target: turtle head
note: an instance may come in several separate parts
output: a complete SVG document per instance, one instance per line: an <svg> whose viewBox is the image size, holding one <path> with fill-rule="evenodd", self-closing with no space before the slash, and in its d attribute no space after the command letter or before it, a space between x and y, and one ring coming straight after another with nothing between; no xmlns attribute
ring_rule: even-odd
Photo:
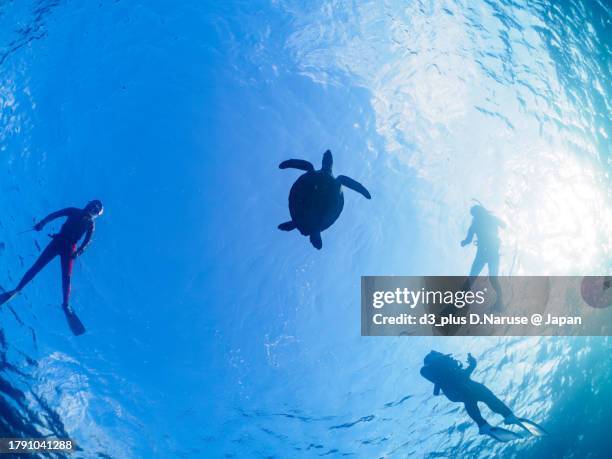
<svg viewBox="0 0 612 459"><path fill-rule="evenodd" d="M323 156L322 165L322 170L331 173L333 164L333 159L332 154L330 150L326 150Z"/></svg>

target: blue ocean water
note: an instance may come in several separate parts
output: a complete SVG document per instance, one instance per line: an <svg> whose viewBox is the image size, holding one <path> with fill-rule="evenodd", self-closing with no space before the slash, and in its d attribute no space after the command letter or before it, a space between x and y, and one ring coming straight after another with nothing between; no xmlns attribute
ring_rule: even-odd
<svg viewBox="0 0 612 459"><path fill-rule="evenodd" d="M72 338L60 309L59 263L51 264L11 303L0 308L0 426L4 436L70 435L82 449L74 457L153 458L190 457L607 457L612 389L611 342L606 338L360 338L359 288L361 275L460 275L469 270L474 250L459 247L470 221L469 208L476 198L509 223L502 236L502 275L600 275L612 272L612 158L610 148L610 5L603 1L467 1L304 2L290 1L166 2L38 0L0 3L0 286L11 289L47 242L45 234L17 234L48 213L64 206L81 206L96 196L106 204L92 246L74 267L73 304L89 333ZM432 348L464 358L469 351L480 360L474 378L485 383L519 414L545 424L552 436L501 445L479 435L461 406L431 395L432 386L418 374L424 355ZM334 171L360 180L373 194L371 202L348 190L339 222L323 233L323 250L317 251L298 233L281 233L275 226L288 219L287 195L298 171L278 170L278 163L293 156L318 164L327 147L334 152Z"/></svg>

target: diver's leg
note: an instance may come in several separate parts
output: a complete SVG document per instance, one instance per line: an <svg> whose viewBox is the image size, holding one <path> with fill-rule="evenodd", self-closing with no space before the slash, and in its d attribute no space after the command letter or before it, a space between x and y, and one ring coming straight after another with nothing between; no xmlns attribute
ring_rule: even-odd
<svg viewBox="0 0 612 459"><path fill-rule="evenodd" d="M473 400L464 403L465 408L468 414L477 424L479 428L487 424L486 420L482 417L479 407L478 409L477 401Z"/></svg>
<svg viewBox="0 0 612 459"><path fill-rule="evenodd" d="M492 411L501 415L505 418L513 415L512 411L489 389L483 384L478 384L478 387L476 391L479 401L484 402Z"/></svg>
<svg viewBox="0 0 612 459"><path fill-rule="evenodd" d="M506 442L520 438L522 436L509 430L498 427L494 427L487 423L482 416L478 407L476 399L465 403L466 410L470 416L478 425L480 434L484 435L488 435L497 440L502 442ZM499 412L490 405L490 400L485 403L494 411ZM491 393L494 398L498 400L501 405L505 407L505 405ZM498 410L501 407L495 406ZM477 401L484 401L480 399Z"/></svg>
<svg viewBox="0 0 612 459"><path fill-rule="evenodd" d="M63 248L61 252L61 260L62 282L63 306L68 306L71 288L71 279L72 271L74 260L73 255L75 251L75 245L71 244Z"/></svg>
<svg viewBox="0 0 612 459"><path fill-rule="evenodd" d="M500 260L499 249L493 249L488 251L488 260L487 260L489 275L491 277L497 277L499 274L499 266Z"/></svg>
<svg viewBox="0 0 612 459"><path fill-rule="evenodd" d="M483 249L479 248L476 255L471 268L470 275L471 278L474 278L478 276L484 267L485 263L485 255Z"/></svg>
<svg viewBox="0 0 612 459"><path fill-rule="evenodd" d="M61 255L62 278L63 300L62 308L65 314L69 326L73 334L77 336L84 334L86 330L84 326L69 304L69 300L71 284L71 277L74 260L73 255L76 248L76 244L66 244L66 246L62 248Z"/></svg>
<svg viewBox="0 0 612 459"><path fill-rule="evenodd" d="M24 286L32 280L54 257L58 255L58 247L56 241L52 240L46 248L42 252L39 257L29 270L25 273L15 290L17 292L22 290Z"/></svg>
<svg viewBox="0 0 612 459"><path fill-rule="evenodd" d="M495 306L500 308L503 304L503 293L498 279L499 271L499 265L500 259L499 254L499 250L493 250L489 257L488 262L489 280L492 286L496 293L496 301Z"/></svg>
<svg viewBox="0 0 612 459"><path fill-rule="evenodd" d="M480 247L477 252L470 271L469 277L466 283L463 287L464 290L469 290L484 267L485 263L485 257L482 249Z"/></svg>

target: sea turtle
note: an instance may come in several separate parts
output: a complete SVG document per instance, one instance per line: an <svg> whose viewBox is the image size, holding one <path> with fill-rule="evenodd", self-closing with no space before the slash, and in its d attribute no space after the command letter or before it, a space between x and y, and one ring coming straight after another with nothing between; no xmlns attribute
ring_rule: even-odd
<svg viewBox="0 0 612 459"><path fill-rule="evenodd" d="M297 228L302 235L309 236L313 246L318 249L322 248L321 232L331 226L337 219L343 210L344 200L341 184L361 194L368 199L371 199L371 195L365 187L358 182L346 176L334 177L332 173L333 158L330 149L323 154L321 170L315 170L313 165L308 161L296 159L291 159L284 161L279 165L279 169L293 168L307 171L298 178L291 188L289 196L289 208L292 219L278 226L279 230L290 231Z"/></svg>

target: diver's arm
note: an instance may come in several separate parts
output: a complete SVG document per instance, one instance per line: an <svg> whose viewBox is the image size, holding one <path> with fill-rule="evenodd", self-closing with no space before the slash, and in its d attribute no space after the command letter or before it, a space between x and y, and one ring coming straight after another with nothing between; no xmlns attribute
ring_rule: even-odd
<svg viewBox="0 0 612 459"><path fill-rule="evenodd" d="M73 257L74 258L79 257L77 256L83 255L82 254L90 243L95 229L95 226L93 222L92 222L90 227L88 229L83 240L78 249L74 252Z"/></svg>
<svg viewBox="0 0 612 459"><path fill-rule="evenodd" d="M439 385L438 384L434 384L434 388L433 395L436 396L440 395L440 389L441 389Z"/></svg>
<svg viewBox="0 0 612 459"><path fill-rule="evenodd" d="M468 359L467 357L468 365L464 370L467 376L470 376L476 367L477 363L476 359L470 354L472 353L468 353Z"/></svg>
<svg viewBox="0 0 612 459"><path fill-rule="evenodd" d="M46 224L55 219L62 217L69 217L72 212L73 212L74 208L66 208L61 210L51 213L34 225L34 229L37 231L41 231Z"/></svg>
<svg viewBox="0 0 612 459"><path fill-rule="evenodd" d="M461 246L464 246L471 243L473 239L474 233L473 223L469 228L468 232L465 239L461 242Z"/></svg>

